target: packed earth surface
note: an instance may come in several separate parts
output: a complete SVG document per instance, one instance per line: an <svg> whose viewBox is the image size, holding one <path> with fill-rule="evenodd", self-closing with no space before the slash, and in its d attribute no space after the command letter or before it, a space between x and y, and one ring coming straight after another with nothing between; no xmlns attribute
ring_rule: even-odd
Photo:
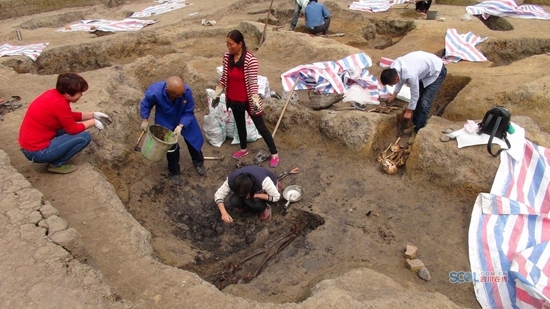
<svg viewBox="0 0 550 309"><path fill-rule="evenodd" d="M469 271L468 234L471 210L478 193L489 191L500 160L487 155L484 145L458 149L455 141L440 142L441 131L461 128L468 119L479 121L490 106L505 105L513 114L512 120L525 128L529 139L547 148L550 144L549 99L550 31L549 21L491 17L483 22L476 17L466 18L464 3L431 5L438 15L434 21L414 11L414 5L396 5L387 12L375 14L348 10L351 1L325 1L333 19L328 37L307 35L302 16L295 31L288 30L294 6L291 0L198 1L186 7L150 18L159 21L136 32L100 33L55 31L83 19L123 19L155 2L147 0L128 1L105 5L64 9L0 21L1 39L11 44L50 43L35 62L26 56L0 57L0 98L21 97L19 109L2 111L0 142L1 205L0 277L0 308L251 308L255 307L352 308L480 308L471 283L450 283L449 272ZM350 104L339 102L324 110L312 110L307 91L298 91L298 100L285 107L286 99L265 99L267 125L272 131L284 111L275 139L282 163L272 171L277 175L298 167L298 172L281 179L283 186L298 185L303 188L303 198L285 208L285 199L273 205L273 219L265 224L252 214L229 211L235 222L223 224L212 195L232 170L254 163L254 155L267 147L262 139L249 143L250 154L237 162L230 155L239 148L228 139L220 148L204 143L203 154L224 160L206 160L206 176L197 175L181 138L181 185L171 183L165 161L150 162L134 149L140 135L139 103L149 84L177 74L193 89L196 105L195 114L201 125L209 111L206 89L216 87L227 33L235 28L243 31L248 48L259 60L259 74L268 78L271 90L283 95L280 74L296 66L321 61L335 61L362 51L374 61L370 71L377 78L382 70L377 64L381 57L395 58L417 49L443 55L445 31L450 28L489 37L477 47L490 61L447 64L448 76L432 105L430 120L410 148L402 131L410 125L401 120L406 102L399 102L388 111L337 110ZM91 127L92 144L70 161L80 168L70 175L48 174L44 165L26 161L17 142L19 126L27 108L35 97L55 85L57 73L79 72L91 86L72 110L105 112L114 120L101 132ZM393 175L385 174L376 158L395 140L407 151L408 161ZM431 274L427 282L405 266L404 252L407 245L417 246L419 257ZM270 4L272 4L263 44L259 46ZM22 40L18 42L15 30L21 30ZM202 19L216 23L201 25Z"/></svg>

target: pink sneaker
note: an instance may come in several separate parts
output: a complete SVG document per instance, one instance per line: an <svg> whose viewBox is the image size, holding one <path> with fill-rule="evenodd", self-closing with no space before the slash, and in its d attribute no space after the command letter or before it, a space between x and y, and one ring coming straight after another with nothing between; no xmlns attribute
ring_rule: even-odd
<svg viewBox="0 0 550 309"><path fill-rule="evenodd" d="M235 159L239 159L249 154L248 150L240 150L238 151L233 154L233 158Z"/></svg>
<svg viewBox="0 0 550 309"><path fill-rule="evenodd" d="M278 166L279 164L279 156L275 157L272 156L270 160L270 167L274 168Z"/></svg>
<svg viewBox="0 0 550 309"><path fill-rule="evenodd" d="M260 220L264 222L266 222L270 221L271 217L271 209L269 205L268 205L266 209L260 214Z"/></svg>

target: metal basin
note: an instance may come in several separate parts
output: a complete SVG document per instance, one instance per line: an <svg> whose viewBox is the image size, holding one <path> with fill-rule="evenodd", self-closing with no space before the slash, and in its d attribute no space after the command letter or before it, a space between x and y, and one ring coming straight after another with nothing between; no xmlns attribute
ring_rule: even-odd
<svg viewBox="0 0 550 309"><path fill-rule="evenodd" d="M291 202L295 202L299 201L302 197L303 193L303 189L301 186L295 185L291 185L287 187L286 187L283 192L283 198L287 201L284 207L286 209L289 205Z"/></svg>

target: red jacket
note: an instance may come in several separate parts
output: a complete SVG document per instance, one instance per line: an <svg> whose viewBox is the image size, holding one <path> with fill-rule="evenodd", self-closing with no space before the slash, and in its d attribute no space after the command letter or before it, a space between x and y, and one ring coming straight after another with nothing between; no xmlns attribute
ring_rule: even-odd
<svg viewBox="0 0 550 309"><path fill-rule="evenodd" d="M42 150L48 147L51 141L55 136L57 131L63 129L69 134L76 134L85 130L85 125L77 122L82 120L82 112L72 112L69 101L60 93L55 89L51 89L46 91L35 99L30 105L25 115L20 128L18 140L21 148L30 151L37 151Z"/></svg>

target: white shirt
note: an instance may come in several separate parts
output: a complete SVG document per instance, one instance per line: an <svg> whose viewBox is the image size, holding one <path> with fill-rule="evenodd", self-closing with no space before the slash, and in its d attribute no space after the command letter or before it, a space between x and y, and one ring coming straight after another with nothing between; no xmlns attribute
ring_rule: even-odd
<svg viewBox="0 0 550 309"><path fill-rule="evenodd" d="M440 58L433 54L421 51L415 51L398 58L391 64L390 68L396 69L399 77L399 81L395 86L394 93L399 93L404 84L408 84L411 92L411 98L408 105L408 109L415 110L419 99L419 93L420 81L422 81L424 87L426 87L433 83L438 77L443 67L443 62Z"/></svg>

